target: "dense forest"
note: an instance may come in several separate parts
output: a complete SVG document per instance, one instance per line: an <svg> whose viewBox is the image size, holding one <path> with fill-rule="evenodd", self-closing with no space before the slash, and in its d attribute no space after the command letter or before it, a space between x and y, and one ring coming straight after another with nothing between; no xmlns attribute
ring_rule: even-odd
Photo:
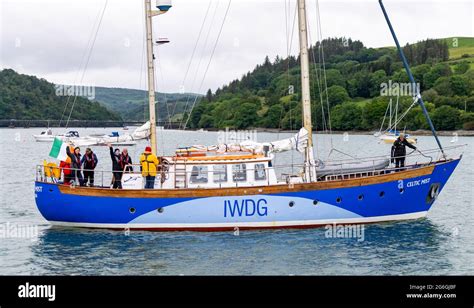
<svg viewBox="0 0 474 308"><path fill-rule="evenodd" d="M312 112L313 124L317 130L325 130L330 124L334 130L372 130L380 127L390 99L396 100L395 91L382 93L383 86L389 84L392 90L394 84L409 83L408 78L395 48L391 47L374 49L365 47L362 42L343 38L331 38L322 41L322 48L318 45L310 47ZM220 88L214 94L209 90L206 95L194 109L190 117L190 128L219 128L230 127L238 129L256 127L287 129L298 129L301 125L300 73L299 58L291 56L285 59L278 57L272 61L268 57L252 71ZM404 51L413 71L414 76L420 87L428 110L436 127L441 130L474 129L474 38L452 38L436 40L431 39L405 46ZM414 106L403 119L399 126L411 130L428 128L419 106ZM412 95L399 96L399 113L406 111L413 101Z"/></svg>
<svg viewBox="0 0 474 308"><path fill-rule="evenodd" d="M39 79L33 76L19 74L10 69L5 69L0 71L0 119L33 120L49 119L58 120L62 117L67 99L67 96L57 96L55 85L43 79ZM77 97L71 116L71 120L122 120L117 113L110 111L95 101L91 101L86 98L81 97ZM66 120L71 109L67 108L64 120ZM72 99L68 104L72 106Z"/></svg>

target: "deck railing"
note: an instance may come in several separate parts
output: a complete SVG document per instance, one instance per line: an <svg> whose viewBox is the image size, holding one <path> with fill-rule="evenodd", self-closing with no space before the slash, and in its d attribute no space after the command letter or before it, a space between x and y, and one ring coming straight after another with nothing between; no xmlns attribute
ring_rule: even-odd
<svg viewBox="0 0 474 308"><path fill-rule="evenodd" d="M400 168L391 167L377 168L378 164L381 160L392 159L387 156L379 156L367 157L359 159L348 159L325 161L324 165L331 168L331 172L326 172L321 177L316 170L318 181L333 181L381 175L410 169L419 168L441 160L440 149L433 149L420 152L414 151L406 155L405 158L411 162L404 167ZM196 173L188 170L185 173L188 183L187 187L194 187L198 189L206 187L241 187L270 185L271 172L275 172L275 175L280 179L281 183L290 183L290 177L295 176L302 176L305 166L302 164L283 164L265 168L265 179L251 183L247 180L243 181L235 181L233 172L226 172L227 182L213 182L214 170L200 170L199 174L207 173L206 181L199 187L194 183L189 182L190 176ZM139 165L133 163L134 172L126 171L94 170L67 168L74 172L94 171L94 186L104 188L112 186L113 172L121 172L124 174L141 174ZM57 182L61 183L64 179L63 170L58 167L50 167L43 165L37 165L36 170L36 180L43 182ZM372 162L372 168L366 168L366 170L357 172L346 172L344 167L350 164L359 163L367 163ZM177 173L171 170L158 170L155 182L163 189L163 183L160 178L165 176L165 180L169 180L172 175ZM445 153L452 153L465 147L467 145L460 145L444 148ZM246 176L249 180L249 175L254 174L257 169L246 167ZM54 169L60 173L60 178L56 178L47 174L53 174ZM287 172L296 168L300 169L297 174ZM460 155L453 154L450 159L458 157ZM229 162L229 164L241 164L244 162L237 162L233 163ZM77 182L75 178L73 186L77 186ZM318 166L318 162L316 162L316 169ZM184 172L179 171L180 175Z"/></svg>

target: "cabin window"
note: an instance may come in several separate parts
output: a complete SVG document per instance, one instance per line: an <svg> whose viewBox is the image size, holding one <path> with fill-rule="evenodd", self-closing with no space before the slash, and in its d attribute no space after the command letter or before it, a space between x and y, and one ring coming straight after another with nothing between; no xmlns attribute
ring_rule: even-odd
<svg viewBox="0 0 474 308"><path fill-rule="evenodd" d="M199 183L207 183L208 181L208 167L206 166L193 166L193 167L191 172L190 183L194 184Z"/></svg>
<svg viewBox="0 0 474 308"><path fill-rule="evenodd" d="M265 164L255 164L254 173L255 180L266 180L266 175Z"/></svg>
<svg viewBox="0 0 474 308"><path fill-rule="evenodd" d="M245 181L247 180L246 169L246 165L244 164L237 164L232 166L233 177L233 181L236 182L240 182Z"/></svg>
<svg viewBox="0 0 474 308"><path fill-rule="evenodd" d="M227 166L224 164L220 165L214 165L213 168L213 178L215 183L227 182L227 169L226 171Z"/></svg>

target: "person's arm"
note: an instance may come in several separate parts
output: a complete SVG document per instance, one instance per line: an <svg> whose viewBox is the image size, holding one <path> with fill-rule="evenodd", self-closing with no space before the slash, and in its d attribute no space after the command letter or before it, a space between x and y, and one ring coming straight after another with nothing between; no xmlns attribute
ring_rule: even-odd
<svg viewBox="0 0 474 308"><path fill-rule="evenodd" d="M66 148L66 152L68 156L69 157L73 160L74 160L74 156L73 155L70 151L70 147L68 145Z"/></svg>
<svg viewBox="0 0 474 308"><path fill-rule="evenodd" d="M85 156L86 155L82 156L80 163L81 163L81 167L84 163L85 159Z"/></svg>
<svg viewBox="0 0 474 308"><path fill-rule="evenodd" d="M391 152L391 160L392 164L394 162L395 150L395 145L392 145Z"/></svg>
<svg viewBox="0 0 474 308"><path fill-rule="evenodd" d="M96 154L94 153L95 166L97 166L98 162L98 159Z"/></svg>
<svg viewBox="0 0 474 308"><path fill-rule="evenodd" d="M115 159L113 150L111 146L109 146L110 154L112 161L114 161L114 159Z"/></svg>
<svg viewBox="0 0 474 308"><path fill-rule="evenodd" d="M129 165L129 170L133 172L134 171L133 168L132 163L133 165L131 157L129 155L128 159L129 157L129 161L130 167Z"/></svg>
<svg viewBox="0 0 474 308"><path fill-rule="evenodd" d="M414 150L416 150L416 147L409 142L408 141L407 139L404 139L404 144L410 148Z"/></svg>

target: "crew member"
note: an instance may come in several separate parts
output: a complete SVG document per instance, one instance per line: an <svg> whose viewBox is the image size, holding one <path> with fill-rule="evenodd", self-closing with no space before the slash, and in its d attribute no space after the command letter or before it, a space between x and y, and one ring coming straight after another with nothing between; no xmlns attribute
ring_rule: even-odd
<svg viewBox="0 0 474 308"><path fill-rule="evenodd" d="M113 177L112 182L113 180L113 188L116 189L122 189L122 185L121 181L123 173L123 170L121 166L121 154L119 149L117 147L114 151L111 144L108 144L110 150L110 154L112 162Z"/></svg>
<svg viewBox="0 0 474 308"><path fill-rule="evenodd" d="M98 163L98 160L96 154L89 148L87 148L86 151L85 155L82 157L81 162L82 167L83 165L84 185L90 184L88 185L92 187L94 184L94 170Z"/></svg>
<svg viewBox="0 0 474 308"><path fill-rule="evenodd" d="M397 139L393 144L392 148L391 149L391 162L395 164L396 168L402 168L405 166L406 146L415 150L416 150L416 147L409 143L406 139L403 133L401 133Z"/></svg>
<svg viewBox="0 0 474 308"><path fill-rule="evenodd" d="M76 178L78 182L80 186L84 186L84 182L81 170L81 159L80 148L75 146L73 154L72 152L71 154L70 146L66 147L66 152L70 159L71 157L71 164L72 170L71 177L74 181Z"/></svg>
<svg viewBox="0 0 474 308"><path fill-rule="evenodd" d="M140 156L140 162L141 166L142 176L145 177L145 189L153 189L154 187L155 178L157 173L157 169L159 164L158 158L152 153L151 148L152 147L147 146L144 153Z"/></svg>

